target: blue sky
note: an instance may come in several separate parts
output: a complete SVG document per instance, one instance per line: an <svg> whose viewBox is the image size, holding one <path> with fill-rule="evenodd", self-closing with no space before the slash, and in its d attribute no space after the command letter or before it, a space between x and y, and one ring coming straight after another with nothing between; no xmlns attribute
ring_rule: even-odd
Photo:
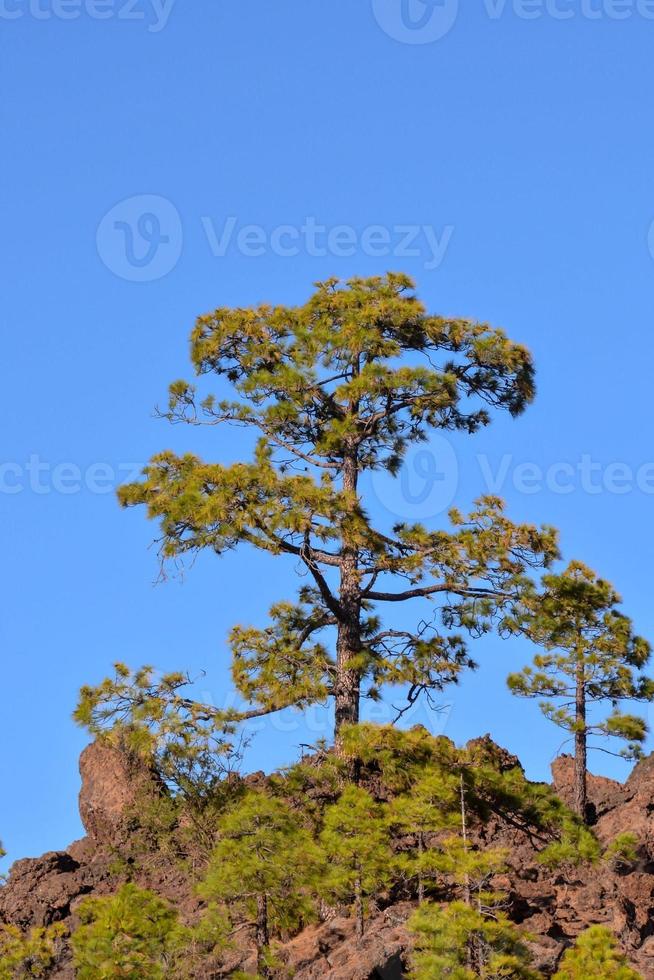
<svg viewBox="0 0 654 980"><path fill-rule="evenodd" d="M0 13L3 155L3 428L0 481L4 534L0 630L4 701L0 719L0 836L13 859L64 846L82 833L76 813L77 757L86 740L69 719L80 684L101 680L114 660L207 672L199 687L218 703L227 689L226 633L233 622L262 623L270 602L293 595L294 569L242 551L223 560L202 557L183 579L156 586L155 530L139 511L120 512L110 489L161 448L192 449L225 461L247 452L238 435L172 430L151 416L169 381L188 374L187 336L195 316L218 305L303 301L317 279L405 269L432 311L490 320L533 349L538 369L539 398L520 420L503 419L475 438L433 442L431 456L410 461L404 495L383 482L365 487L375 513L439 520L449 502L465 507L493 483L516 519L551 522L560 528L565 556L581 558L616 583L640 632L654 636L650 581L654 476L650 366L653 352L654 265L648 241L654 216L653 13L646 1L566 0L425 4L412 0L403 20L400 0L251 0L165 4L130 0L1 0ZM530 777L544 779L561 738L532 705L510 698L503 678L531 655L525 646L488 639L476 651L483 668L444 700L452 707L436 723L458 742L487 731L523 758ZM265 769L297 757L298 745L322 734L324 718L265 727L254 739L249 765ZM436 459L446 476L418 504L425 465ZM627 768L596 757L595 768L624 777Z"/></svg>

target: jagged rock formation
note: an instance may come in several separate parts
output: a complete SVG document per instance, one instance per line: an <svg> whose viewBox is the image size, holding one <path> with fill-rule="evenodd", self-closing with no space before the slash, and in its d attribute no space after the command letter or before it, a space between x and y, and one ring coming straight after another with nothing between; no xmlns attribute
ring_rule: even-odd
<svg viewBox="0 0 654 980"><path fill-rule="evenodd" d="M154 772L143 764L139 758L105 741L96 741L88 746L81 755L79 765L81 780L81 788L79 796L79 810L83 825L90 839L99 845L115 846L130 832L126 817L144 796L155 796L165 791Z"/></svg>
<svg viewBox="0 0 654 980"><path fill-rule="evenodd" d="M639 858L635 866L613 867L605 863L598 867L549 872L536 861L536 848L525 832L497 818L483 826L483 843L508 848L510 868L500 885L510 896L510 915L534 937L535 966L551 976L566 946L590 924L603 923L617 935L628 957L645 978L654 978L654 759L653 755L636 766L625 785L599 777L590 777L589 795L596 816L594 831L605 845L626 830L639 835ZM145 794L155 796L163 791L154 774L118 749L102 742L87 747L80 760L81 779L80 812L88 836L67 850L15 862L7 884L0 889L0 920L26 928L62 921L74 924L76 908L85 896L112 893L121 879L115 862L129 833L135 807ZM338 917L304 930L283 948L282 957L297 980L399 980L403 974L403 963L410 940L404 924L415 906L404 900L372 914L363 941L357 940L352 919ZM156 850L139 863L134 880L173 901L182 914L193 918L199 903L177 862ZM564 755L553 766L554 787L564 802L571 800L572 760ZM72 980L73 973L65 951L54 975L58 980ZM517 758L501 751L501 766L509 768L519 764ZM252 965L246 956L232 966L246 969ZM251 779L265 781L261 773Z"/></svg>

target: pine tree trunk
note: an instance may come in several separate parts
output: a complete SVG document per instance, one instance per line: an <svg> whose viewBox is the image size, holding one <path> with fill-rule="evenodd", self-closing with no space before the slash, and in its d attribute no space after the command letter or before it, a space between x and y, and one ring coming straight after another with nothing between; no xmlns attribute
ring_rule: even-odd
<svg viewBox="0 0 654 980"><path fill-rule="evenodd" d="M358 569L358 552L356 546L344 539L341 551L341 574L339 599L343 617L338 626L335 691L335 729L337 750L340 746L339 732L344 724L357 724L359 720L360 685L361 680L359 668L349 666L351 660L359 654L361 649L361 625L360 621L361 605L360 585ZM358 462L355 450L344 461L343 476L343 491L357 498Z"/></svg>
<svg viewBox="0 0 654 980"><path fill-rule="evenodd" d="M272 976L270 969L266 961L266 956L270 942L268 920L268 910L267 895L257 895L256 941L257 955L257 971L260 976L266 980Z"/></svg>
<svg viewBox="0 0 654 980"><path fill-rule="evenodd" d="M422 870L422 859L424 851L424 835L420 832L418 835L418 852L420 864L420 869L418 875L418 899L419 903L423 903L425 898L425 889L424 878Z"/></svg>
<svg viewBox="0 0 654 980"><path fill-rule="evenodd" d="M574 810L585 823L587 819L587 746L586 713L585 682L584 668L580 665L577 672L575 711L576 728L575 735L574 793Z"/></svg>
<svg viewBox="0 0 654 980"><path fill-rule="evenodd" d="M356 927L356 933L358 938L362 938L364 934L364 908L362 892L362 886L360 877L357 877L355 881L355 905Z"/></svg>
<svg viewBox="0 0 654 980"><path fill-rule="evenodd" d="M463 772L460 775L460 795L461 825L462 841L466 855L468 848L467 816L466 811ZM470 908L472 898L470 880L468 873L466 872L464 877L463 896L463 902Z"/></svg>

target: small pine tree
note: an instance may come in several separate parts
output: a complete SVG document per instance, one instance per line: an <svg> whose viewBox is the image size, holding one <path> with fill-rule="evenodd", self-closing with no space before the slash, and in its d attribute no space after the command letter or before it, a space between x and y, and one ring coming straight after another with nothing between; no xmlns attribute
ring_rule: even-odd
<svg viewBox="0 0 654 980"><path fill-rule="evenodd" d="M627 959L619 950L616 938L607 928L600 926L593 926L580 935L573 947L567 950L562 960L560 967L553 980L618 980L643 980L642 976L629 966Z"/></svg>
<svg viewBox="0 0 654 980"><path fill-rule="evenodd" d="M334 899L350 902L354 905L357 933L360 938L364 933L366 900L378 893L389 881L390 877L392 857L387 823L383 809L366 790L356 786L348 786L336 803L326 810L321 840L328 864L328 871L325 881L325 889Z"/></svg>
<svg viewBox="0 0 654 980"><path fill-rule="evenodd" d="M81 924L72 936L73 959L78 980L109 980L113 978L126 978L130 980L162 980L172 975L169 968L179 946L183 932L178 922L177 912L164 900L151 891L143 890L131 883L123 886L112 896L88 899L80 905L79 914Z"/></svg>
<svg viewBox="0 0 654 980"><path fill-rule="evenodd" d="M199 888L200 895L213 902L224 903L228 908L230 918L252 923L254 927L258 973L264 977L270 976L271 936L273 930L293 930L313 917L312 888L320 867L320 853L309 833L299 823L297 815L282 801L251 790L220 820L218 828L218 843L213 853L207 873Z"/></svg>
<svg viewBox="0 0 654 980"><path fill-rule="evenodd" d="M619 753L626 758L638 758L642 753L641 747L647 733L647 725L641 717L622 713L617 706L621 700L648 701L654 699L654 681L636 675L648 662L651 651L648 642L633 633L631 621L616 608L621 601L613 587L579 562L572 562L563 574L543 577L544 592L528 599L524 620L518 628L548 652L535 656L533 667L529 666L508 678L509 688L518 696L530 698L546 697L540 706L545 716L574 737L575 756L574 809L583 820L587 820L587 756L590 738L595 735L627 741L627 746ZM606 701L612 702L613 712L603 722L589 717L590 707Z"/></svg>
<svg viewBox="0 0 654 980"><path fill-rule="evenodd" d="M452 831L459 823L459 782L455 775L436 771L425 774L411 789L409 794L396 797L389 806L389 822L393 828L414 838L415 846L401 854L398 863L399 870L408 878L417 882L418 901L424 901L426 886L441 873L441 863L437 845L432 847L432 837L444 831Z"/></svg>
<svg viewBox="0 0 654 980"><path fill-rule="evenodd" d="M486 848L478 849L471 847L466 838L457 835L448 838L441 843L439 850L435 852L432 858L433 864L448 879L457 899L483 913L491 913L502 904L503 895L492 888L493 878L506 869L506 851L496 848Z"/></svg>
<svg viewBox="0 0 654 980"><path fill-rule="evenodd" d="M39 978L48 976L57 959L59 943L66 931L62 923L45 928L35 928L25 935L17 927L9 925L0 925L0 980L19 980L19 978Z"/></svg>
<svg viewBox="0 0 654 980"><path fill-rule="evenodd" d="M428 903L421 906L409 921L409 926L415 936L415 950L411 958L410 980L446 980L475 980L479 977L490 980L542 980L541 975L530 967L530 956L521 936L505 916L500 913L491 918L462 902L455 902L443 907Z"/></svg>

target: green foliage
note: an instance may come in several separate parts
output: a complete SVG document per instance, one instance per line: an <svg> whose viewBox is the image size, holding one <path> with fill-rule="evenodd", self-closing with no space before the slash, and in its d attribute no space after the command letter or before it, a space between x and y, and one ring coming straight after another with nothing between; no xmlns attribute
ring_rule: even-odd
<svg viewBox="0 0 654 980"><path fill-rule="evenodd" d="M600 926L593 926L579 936L574 946L567 950L562 960L560 967L553 980L608 980L643 980L640 974L630 967L626 957L619 951L616 939L608 929Z"/></svg>
<svg viewBox="0 0 654 980"><path fill-rule="evenodd" d="M321 855L310 834L301 824L299 817L283 801L259 792L248 791L233 808L223 815L218 825L218 841L205 876L199 888L199 894L209 901L228 907L230 919L236 922L251 922L256 920L263 899L266 905L266 929L281 932L291 931L312 918L314 913L312 895L321 867Z"/></svg>
<svg viewBox="0 0 654 980"><path fill-rule="evenodd" d="M81 924L72 936L74 963L78 980L107 980L120 977L130 980L157 980L171 976L170 967L186 937L178 922L176 911L166 902L152 892L139 889L135 884L125 884L114 896L86 899L79 908Z"/></svg>
<svg viewBox="0 0 654 980"><path fill-rule="evenodd" d="M507 851L497 848L473 848L462 835L453 835L443 841L433 857L434 866L443 874L450 878L454 886L457 898L461 898L467 903L473 901L479 910L490 911L502 903L503 895L491 887L493 878L506 868Z"/></svg>
<svg viewBox="0 0 654 980"><path fill-rule="evenodd" d="M539 980L540 975L530 968L530 957L522 938L513 925L499 912L492 919L462 902L455 902L444 907L430 904L423 904L408 922L415 937L415 951L411 959L410 980L474 980L479 977L489 980L509 980Z"/></svg>
<svg viewBox="0 0 654 980"><path fill-rule="evenodd" d="M362 933L366 901L390 883L391 874L391 853L387 822L382 808L365 789L348 785L338 801L326 810L321 841L327 863L323 886L325 898L354 905L360 932Z"/></svg>
<svg viewBox="0 0 654 980"><path fill-rule="evenodd" d="M341 756L347 760L358 760L370 772L378 772L385 788L392 792L405 792L426 774L427 769L437 766L441 771L446 757L451 759L456 751L452 743L446 738L434 738L423 726L417 726L407 731L400 729L393 725L382 726L369 723L344 726L341 735Z"/></svg>
<svg viewBox="0 0 654 980"><path fill-rule="evenodd" d="M38 978L48 976L51 968L55 965L60 946L60 942L66 931L64 925L58 924L45 928L34 928L27 934L23 933L16 927L0 923L0 980L21 980L21 978Z"/></svg>
<svg viewBox="0 0 654 980"><path fill-rule="evenodd" d="M572 735L581 734L587 738L595 735L627 741L621 754L630 759L640 758L648 727L642 718L622 713L617 706L621 700L651 701L654 696L654 681L638 674L650 658L650 645L641 637L634 635L631 621L616 608L620 599L613 587L579 562L572 562L562 574L544 576L542 594L534 594L526 604L520 628L547 651L534 657L533 665L508 678L509 688L519 697L545 697L540 706L546 717ZM588 719L585 708L606 701L613 705L612 713L604 720ZM578 697L583 701L583 713L579 712Z"/></svg>
<svg viewBox="0 0 654 980"><path fill-rule="evenodd" d="M574 868L587 864L595 864L601 859L602 853L601 845L593 833L578 820L570 814L563 821L560 837L555 841L551 843L539 853L539 861L545 866L552 869L561 867Z"/></svg>
<svg viewBox="0 0 654 980"><path fill-rule="evenodd" d="M102 737L110 733L112 738L127 749L151 761L160 775L172 789L195 801L200 796L210 797L227 774L233 771L239 759L232 737L239 717L233 712L222 712L197 702L184 694L191 682L185 674L170 674L158 677L151 666L132 672L126 665L118 663L115 667L115 676L95 687L87 686L82 688L74 719L93 735Z"/></svg>
<svg viewBox="0 0 654 980"><path fill-rule="evenodd" d="M473 432L490 422L489 408L519 414L534 396L533 366L527 350L487 324L429 315L414 294L410 278L392 273L386 276L319 283L308 303L297 307L221 308L199 318L191 338L191 357L198 375L212 375L237 398L198 393L195 386L180 380L171 385L167 419L192 425L236 425L252 430L257 440L252 461L226 466L168 452L154 456L140 481L119 490L123 506L145 505L149 517L160 522L162 557L175 560L208 548L220 555L243 543L299 563L310 580L293 602L277 602L265 629L236 625L230 636L234 685L258 713L311 705L335 697L337 726L358 720L360 695L379 699L384 685L405 686L410 704L423 693L429 698L474 665L458 628L480 633L510 615L532 568L548 564L558 553L553 529L511 523L498 498L482 498L469 516L453 510L449 530L429 530L420 524L374 528L357 488L364 471L385 469L395 476L410 445L425 440L431 428ZM410 630L384 629L377 606L427 596L437 605L432 620Z"/></svg>
<svg viewBox="0 0 654 980"><path fill-rule="evenodd" d="M414 846L405 850L399 855L396 866L405 878L417 881L419 898L423 900L425 886L435 880L443 872L442 857L435 835L442 835L444 831L451 831L460 824L459 797L459 785L456 776L433 772L428 772L413 785L410 794L398 796L389 804L388 813L389 823L395 832L413 835Z"/></svg>
<svg viewBox="0 0 654 980"><path fill-rule="evenodd" d="M639 837L635 834L630 832L625 832L617 835L606 849L604 856L607 861L617 867L628 867L634 865L638 860Z"/></svg>

